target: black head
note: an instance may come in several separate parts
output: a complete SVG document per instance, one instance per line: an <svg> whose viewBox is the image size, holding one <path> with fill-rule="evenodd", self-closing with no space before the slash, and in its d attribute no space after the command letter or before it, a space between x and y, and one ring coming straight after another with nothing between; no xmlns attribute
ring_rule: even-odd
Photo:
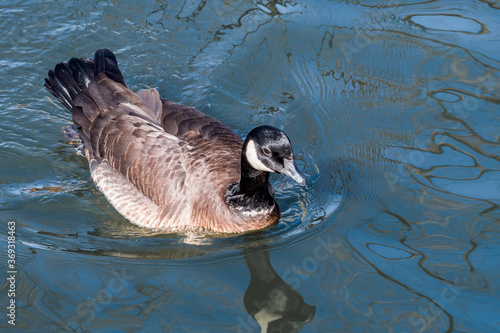
<svg viewBox="0 0 500 333"><path fill-rule="evenodd" d="M284 132L276 128L269 126L261 126L251 130L245 141L243 149L243 155L249 166L255 170L267 172L274 172L286 175L301 185L305 185L306 181L305 178L295 165L292 147L289 139Z"/></svg>

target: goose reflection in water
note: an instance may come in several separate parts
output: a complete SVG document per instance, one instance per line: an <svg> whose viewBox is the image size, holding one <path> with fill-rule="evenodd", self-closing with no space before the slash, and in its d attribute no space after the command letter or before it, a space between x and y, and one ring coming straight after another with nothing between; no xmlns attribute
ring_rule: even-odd
<svg viewBox="0 0 500 333"><path fill-rule="evenodd" d="M262 239L260 234L246 235L242 245L243 249L242 254L250 274L250 281L243 298L244 305L249 315L260 325L262 333L283 332L299 332L303 326L313 320L315 314L316 306L307 304L302 296L282 279L274 269L271 264L267 245L262 243L267 241ZM122 251L110 250L86 251L78 250L79 253L125 258L144 259L160 259L167 260L184 259L206 255L213 251L197 246L193 247L184 245L185 246L155 251ZM239 326L237 332L256 332L257 324L248 317L248 323ZM203 239L199 245L203 243L209 239ZM188 241L192 245L197 241Z"/></svg>
<svg viewBox="0 0 500 333"><path fill-rule="evenodd" d="M305 303L304 298L294 289L285 282L276 272L271 265L267 247L261 247L257 248L247 248L243 253L246 262L249 269L251 278L250 283L244 295L244 304L247 311L260 325L263 333L282 332L299 332L303 326L314 318L316 307Z"/></svg>

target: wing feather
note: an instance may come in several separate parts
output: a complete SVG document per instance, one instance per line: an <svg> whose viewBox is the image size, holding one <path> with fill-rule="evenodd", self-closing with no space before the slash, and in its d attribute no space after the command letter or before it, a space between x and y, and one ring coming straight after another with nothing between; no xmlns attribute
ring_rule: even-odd
<svg viewBox="0 0 500 333"><path fill-rule="evenodd" d="M161 207L170 196L170 191L182 195L184 179L186 173L182 156L186 146L182 147L180 139L166 132L159 126L155 112L130 90L121 84L108 78L102 73L90 83L88 90L79 94L75 102L74 113L74 119L81 129L92 169L103 163L107 163L112 170L119 173L128 180L147 198ZM166 183L159 187L162 178L173 180L171 184ZM148 104L152 105L151 100ZM157 104L160 104L159 98Z"/></svg>

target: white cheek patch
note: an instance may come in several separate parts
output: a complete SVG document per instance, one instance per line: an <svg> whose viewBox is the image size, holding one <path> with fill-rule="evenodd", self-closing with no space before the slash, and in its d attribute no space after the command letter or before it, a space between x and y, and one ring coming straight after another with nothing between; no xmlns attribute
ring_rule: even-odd
<svg viewBox="0 0 500 333"><path fill-rule="evenodd" d="M270 169L262 163L258 157L257 153L257 149L254 141L250 140L247 144L245 152L246 157L252 167L257 170L269 172L274 172L274 171Z"/></svg>
<svg viewBox="0 0 500 333"><path fill-rule="evenodd" d="M278 319L282 318L282 316L275 314L274 314L267 309L268 308L264 308L257 312L254 317L257 321L261 327L261 333L267 333L268 329L269 323Z"/></svg>

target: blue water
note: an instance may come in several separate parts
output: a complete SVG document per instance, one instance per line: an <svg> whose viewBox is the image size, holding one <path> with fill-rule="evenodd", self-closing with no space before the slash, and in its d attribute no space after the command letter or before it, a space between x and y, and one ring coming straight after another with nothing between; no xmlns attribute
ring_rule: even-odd
<svg viewBox="0 0 500 333"><path fill-rule="evenodd" d="M494 1L238 1L34 1L3 1L0 6L0 201L1 301L0 329L24 332L261 332L350 332L500 332L500 119L500 5ZM106 47L114 50L130 88L156 87L165 98L195 107L221 120L243 137L252 128L266 123L283 129L292 141L298 164L309 180L305 189L280 176L271 177L283 215L278 225L258 233L222 238L155 234L132 225L113 209L91 181L86 160L65 142L60 128L72 121L70 115L44 90L43 79L53 66L72 57L91 57L96 49ZM9 222L15 225L15 296L10 296L8 253ZM15 299L15 326L8 323L8 304Z"/></svg>

